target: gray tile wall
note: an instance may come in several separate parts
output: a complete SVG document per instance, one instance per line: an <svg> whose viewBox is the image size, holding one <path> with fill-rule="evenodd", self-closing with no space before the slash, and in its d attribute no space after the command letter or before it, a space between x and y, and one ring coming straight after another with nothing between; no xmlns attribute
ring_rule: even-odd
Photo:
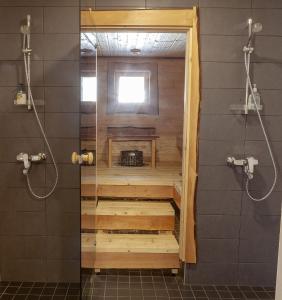
<svg viewBox="0 0 282 300"><path fill-rule="evenodd" d="M0 149L0 280L43 281L66 281L79 282L80 273L80 184L79 169L69 163L71 152L79 150L79 0L0 0ZM22 174L22 165L15 162L15 156L20 152L37 153L41 151L47 151L37 126L34 115L23 108L14 106L13 101L16 91L16 85L24 80L24 75L19 28L28 13L32 16L32 87L35 99L44 99L45 107L40 109L40 116L59 166L60 178L56 192L47 200L36 200L31 197L27 189L25 179ZM54 181L54 170L49 158L47 163L33 167L31 171L32 186L39 193L47 193Z"/></svg>
<svg viewBox="0 0 282 300"><path fill-rule="evenodd" d="M263 24L264 30L257 36L253 70L254 78L261 90L264 107L263 117L272 142L276 159L281 164L282 132L280 128L282 123L282 50L282 4L281 0L151 0L89 1L85 0L81 2L83 8L131 8L188 7L195 5L200 6L200 39L201 45L202 95L200 133L200 159L199 180L197 196L197 221L198 265L188 267L188 282L199 283L273 285L275 280L279 223L280 219L282 189L280 174L275 193L264 203L253 203L244 193L244 177L240 172L236 173L226 167L225 160L228 155L240 155L251 154L259 158L260 162L256 177L250 186L256 196L264 194L272 181L273 174L257 118L231 115L229 104L244 102L244 71L242 47L246 41L246 21L250 17Z"/></svg>

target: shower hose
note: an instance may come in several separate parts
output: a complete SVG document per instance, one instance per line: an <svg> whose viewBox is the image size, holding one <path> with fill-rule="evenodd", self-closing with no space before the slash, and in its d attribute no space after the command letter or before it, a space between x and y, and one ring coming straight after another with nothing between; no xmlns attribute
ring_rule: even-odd
<svg viewBox="0 0 282 300"><path fill-rule="evenodd" d="M256 111L260 124L267 146L272 163L274 172L274 177L273 182L269 190L265 195L260 198L256 198L251 195L249 189L249 179L247 176L246 183L246 191L248 196L254 201L259 202L264 200L268 198L273 191L275 187L277 180L277 169L275 161L271 147L268 136L265 129L258 106L254 92L253 87L251 80L249 71L250 59L250 55L245 52L244 56L245 66L247 78L247 82L250 89L254 104L255 104Z"/></svg>
<svg viewBox="0 0 282 300"><path fill-rule="evenodd" d="M34 192L31 185L28 172L26 172L27 184L30 191L33 196L38 199L45 199L52 195L57 186L59 177L58 168L51 148L40 120L33 97L31 87L31 82L30 61L30 51L28 54L28 51L23 51L24 53L24 63L26 80L27 84L28 92L36 119L42 135L45 143L50 154L55 171L56 175L55 181L50 191L45 195L39 195ZM24 35L23 42L23 48L24 50L28 50L30 49L26 49L26 39L30 39L29 35ZM29 44L29 40L27 43Z"/></svg>

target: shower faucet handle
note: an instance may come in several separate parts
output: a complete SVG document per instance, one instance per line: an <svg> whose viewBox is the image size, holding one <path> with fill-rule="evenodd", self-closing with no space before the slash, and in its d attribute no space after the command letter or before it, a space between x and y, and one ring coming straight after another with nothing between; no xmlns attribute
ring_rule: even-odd
<svg viewBox="0 0 282 300"><path fill-rule="evenodd" d="M46 160L47 157L45 153L39 153L36 155L30 155L27 153L20 153L16 156L16 160L19 162L23 162L24 166L24 168L23 172L25 176L27 174L29 169L30 169L32 161L33 162L40 162L44 160Z"/></svg>
<svg viewBox="0 0 282 300"><path fill-rule="evenodd" d="M258 165L258 160L253 157L248 157L247 156L246 161L247 162L244 168L244 172L245 172L249 179L253 179L254 169L254 167Z"/></svg>
<svg viewBox="0 0 282 300"><path fill-rule="evenodd" d="M45 153L39 153L36 155L31 155L29 156L29 160L32 162L39 162L45 160L46 160L47 156Z"/></svg>
<svg viewBox="0 0 282 300"><path fill-rule="evenodd" d="M237 159L234 157L227 157L227 163L232 166L241 166L246 174L250 180L253 179L254 173L254 167L258 165L258 160L253 157L249 157L242 159Z"/></svg>
<svg viewBox="0 0 282 300"><path fill-rule="evenodd" d="M16 160L19 162L23 162L24 166L24 174L26 174L26 173L29 169L31 167L31 163L29 159L29 157L27 153L20 153L16 156Z"/></svg>
<svg viewBox="0 0 282 300"><path fill-rule="evenodd" d="M227 157L227 163L231 165L238 166L244 166L246 164L246 160L244 159L237 159L234 157Z"/></svg>

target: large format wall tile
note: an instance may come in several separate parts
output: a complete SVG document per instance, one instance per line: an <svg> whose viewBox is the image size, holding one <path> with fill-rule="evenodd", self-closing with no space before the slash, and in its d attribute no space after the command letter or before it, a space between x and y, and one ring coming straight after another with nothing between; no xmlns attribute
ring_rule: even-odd
<svg viewBox="0 0 282 300"><path fill-rule="evenodd" d="M253 201L244 193L242 201L242 214L245 215L251 215L255 217L258 215L262 215L267 216L267 215L280 216L281 212L282 192L278 191L280 192L273 192L267 200L268 201L255 202Z"/></svg>
<svg viewBox="0 0 282 300"><path fill-rule="evenodd" d="M46 98L45 112L54 112L58 113L59 112L63 113L67 112L78 113L79 111L80 92L80 88L78 87L45 87L44 92L45 90L45 100Z"/></svg>
<svg viewBox="0 0 282 300"><path fill-rule="evenodd" d="M59 282L61 278L63 278L68 282L79 282L80 280L80 275L79 271L80 267L80 261L77 259L70 260L64 259L65 260L60 259L58 260L47 260L47 281L52 282Z"/></svg>
<svg viewBox="0 0 282 300"><path fill-rule="evenodd" d="M237 143L244 140L245 123L245 119L240 115L233 116L229 115L201 115L200 121L199 136L200 140L223 141L228 141L229 143L233 142Z"/></svg>
<svg viewBox="0 0 282 300"><path fill-rule="evenodd" d="M24 69L23 62L21 61L0 61L0 86L11 86L15 87L20 83L24 83L25 81ZM42 61L33 61L32 64L31 82L32 86L42 86L43 84L43 65Z"/></svg>
<svg viewBox="0 0 282 300"><path fill-rule="evenodd" d="M270 0L266 1L262 0L253 0L253 8L282 8L282 2L279 0Z"/></svg>
<svg viewBox="0 0 282 300"><path fill-rule="evenodd" d="M200 51L201 56L200 57L202 62L206 61L207 62L229 62L227 63L234 62L244 62L244 57L242 49L243 49L243 45L247 42L247 38L244 36L229 36L207 35L202 35L200 41L201 48L200 46L201 53Z"/></svg>
<svg viewBox="0 0 282 300"><path fill-rule="evenodd" d="M260 35L281 36L282 36L282 13L281 9L254 9L253 12L253 17L256 22L259 22L263 24L263 30L258 34Z"/></svg>
<svg viewBox="0 0 282 300"><path fill-rule="evenodd" d="M197 219L197 238L214 239L235 239L239 237L240 220L239 216L216 215L198 215L196 219Z"/></svg>
<svg viewBox="0 0 282 300"><path fill-rule="evenodd" d="M45 86L69 86L71 87L80 85L79 80L79 65L78 61L45 61L44 64L44 76L45 80L44 82Z"/></svg>
<svg viewBox="0 0 282 300"><path fill-rule="evenodd" d="M245 70L242 63L234 63L212 62L201 62L201 80L202 88L212 88L223 89L230 88L228 89L235 88L244 88L245 84L245 78L244 74Z"/></svg>
<svg viewBox="0 0 282 300"><path fill-rule="evenodd" d="M195 265L189 265L188 270L188 282L192 284L220 284L224 285L229 284L234 284L234 282L237 282L238 274L238 263L224 263L218 262L216 263L198 263Z"/></svg>
<svg viewBox="0 0 282 300"><path fill-rule="evenodd" d="M12 6L10 7L17 6L22 7L27 6L34 7L38 6L39 7L46 7L50 6L52 7L56 6L58 7L63 6L61 7L68 6L79 6L79 1L77 0L59 0L61 1L55 0L0 0L0 6ZM93 1L95 0L91 0L89 1Z"/></svg>
<svg viewBox="0 0 282 300"><path fill-rule="evenodd" d="M79 260L80 254L80 246L77 242L77 241L76 237L67 237L49 236L47 239L47 259L50 260L72 260L74 259Z"/></svg>
<svg viewBox="0 0 282 300"><path fill-rule="evenodd" d="M276 238L268 238L257 236L252 236L247 239L240 239L239 255L239 259L241 263L262 263L267 262L272 263L276 263L278 254L277 251L279 240ZM273 245L273 247L269 248L269 244Z"/></svg>
<svg viewBox="0 0 282 300"><path fill-rule="evenodd" d="M79 33L80 29L79 22L79 17L78 8L76 7L65 7L61 8L57 7L48 7L44 9L44 32L47 33Z"/></svg>
<svg viewBox="0 0 282 300"><path fill-rule="evenodd" d="M155 0L147 0L146 3L146 7L149 8L174 7L181 8L181 7L185 8L189 8L194 6L198 6L198 0L165 0L161 1Z"/></svg>
<svg viewBox="0 0 282 300"><path fill-rule="evenodd" d="M32 16L31 33L43 33L43 9L39 7L38 8L34 7L1 7L0 14L0 33L14 33L19 34L20 27L26 18L28 14Z"/></svg>
<svg viewBox="0 0 282 300"><path fill-rule="evenodd" d="M199 5L201 8L204 7L211 7L228 8L251 8L252 2L251 4L251 0L210 0L199 0Z"/></svg>
<svg viewBox="0 0 282 300"><path fill-rule="evenodd" d="M205 190L242 190L242 173L241 175L242 170L240 169L227 168L226 166L200 166L199 171L198 188L200 191Z"/></svg>
<svg viewBox="0 0 282 300"><path fill-rule="evenodd" d="M208 88L206 89L202 89L201 96L201 115L211 114L220 115L234 115L239 113L235 112L231 109L234 104L238 105L239 104L245 104L245 93L244 89L224 89ZM238 116L242 118L244 117Z"/></svg>
<svg viewBox="0 0 282 300"><path fill-rule="evenodd" d="M200 33L207 35L231 35L229 36L236 35L247 35L246 26L247 20L251 15L251 9L237 9L215 8L200 8L200 18L201 22Z"/></svg>
<svg viewBox="0 0 282 300"><path fill-rule="evenodd" d="M72 151L77 151L79 143L79 81L79 0L20 0L0 0L0 44L5 46L0 48L0 166L0 256L0 271L2 280L25 281L79 281L80 241L79 227L80 213L79 168L70 165L70 155ZM28 190L25 177L22 173L24 164L16 162L16 155L21 152L32 154L46 151L47 155L46 163L32 165L29 174L31 185L35 193L43 195L49 191L55 179L53 167L50 160L50 156L44 143L33 112L13 104L16 95L17 85L25 82L20 26L25 23L27 14L31 14L31 44L32 50L31 63L32 91L35 100L44 100L45 105L37 107L40 118L50 140L55 157L59 164L60 180L55 194L48 200L36 200ZM50 267L49 260L56 260L56 267ZM48 244L51 238L59 237L53 244ZM49 255L52 250L56 251L53 256ZM66 234L69 238L59 238ZM65 271L59 270L62 265Z"/></svg>
<svg viewBox="0 0 282 300"><path fill-rule="evenodd" d="M244 145L243 141L237 141L239 142L233 144L228 141L218 141L204 140L200 140L199 143L199 164L202 165L222 165L226 166L226 161L228 156L234 156L239 157L244 156Z"/></svg>
<svg viewBox="0 0 282 300"><path fill-rule="evenodd" d="M206 263L211 262L215 263L220 261L222 263L238 263L238 253L239 239L199 239L197 243L199 260L198 263Z"/></svg>
<svg viewBox="0 0 282 300"><path fill-rule="evenodd" d="M79 114L75 113L46 113L45 115L46 121L45 119L46 132L49 138L78 138L79 136Z"/></svg>
<svg viewBox="0 0 282 300"><path fill-rule="evenodd" d="M59 178L58 183L58 187L65 188L70 188L75 189L80 188L80 181L79 166L70 164L58 164ZM55 171L53 165L49 164L48 164L46 168L46 184L49 189L53 184L55 180Z"/></svg>
<svg viewBox="0 0 282 300"><path fill-rule="evenodd" d="M146 1L144 0L119 0L118 2L114 0L95 0L96 9L97 8L118 8L116 7L123 8L145 8L145 5Z"/></svg>
<svg viewBox="0 0 282 300"><path fill-rule="evenodd" d="M79 45L77 43L78 38L79 40L79 35L77 34L67 34L69 35L61 34L46 34L44 37L44 60L77 60L78 57L80 53Z"/></svg>
<svg viewBox="0 0 282 300"><path fill-rule="evenodd" d="M239 284L243 285L260 286L264 285L265 286L275 286L276 272L276 264L274 263L241 263L239 266Z"/></svg>
<svg viewBox="0 0 282 300"><path fill-rule="evenodd" d="M242 191L213 191L210 190L206 191L197 191L197 201L196 205L197 209L197 214L202 215L240 215L241 207Z"/></svg>

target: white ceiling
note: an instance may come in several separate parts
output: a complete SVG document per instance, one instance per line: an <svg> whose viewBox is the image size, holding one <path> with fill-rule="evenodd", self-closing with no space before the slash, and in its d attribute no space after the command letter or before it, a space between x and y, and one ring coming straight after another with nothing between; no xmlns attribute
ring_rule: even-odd
<svg viewBox="0 0 282 300"><path fill-rule="evenodd" d="M185 57L186 33L155 33L133 32L99 32L95 33L81 33L81 52L82 56L95 56L95 50L94 46L98 44L98 56L137 56L131 52L130 49L140 49L141 53L138 56L145 57Z"/></svg>

